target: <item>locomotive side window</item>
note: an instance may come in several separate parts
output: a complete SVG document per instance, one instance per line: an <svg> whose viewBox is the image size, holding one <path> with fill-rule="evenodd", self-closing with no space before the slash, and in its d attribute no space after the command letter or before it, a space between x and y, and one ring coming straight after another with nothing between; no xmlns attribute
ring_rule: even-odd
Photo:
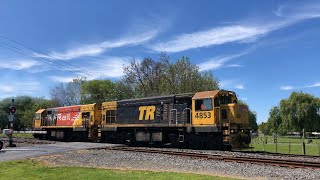
<svg viewBox="0 0 320 180"><path fill-rule="evenodd" d="M219 107L220 105L219 98L217 96L214 100L214 105L215 107Z"/></svg>
<svg viewBox="0 0 320 180"><path fill-rule="evenodd" d="M106 117L107 123L115 123L116 117L116 111L114 110L107 110L106 113Z"/></svg>
<svg viewBox="0 0 320 180"><path fill-rule="evenodd" d="M195 110L198 111L205 111L212 110L212 99L208 98L209 99L196 99L195 102Z"/></svg>

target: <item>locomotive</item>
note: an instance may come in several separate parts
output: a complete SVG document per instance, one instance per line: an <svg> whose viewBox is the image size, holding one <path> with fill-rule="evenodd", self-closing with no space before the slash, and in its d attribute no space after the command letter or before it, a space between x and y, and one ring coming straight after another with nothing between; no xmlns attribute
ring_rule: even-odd
<svg viewBox="0 0 320 180"><path fill-rule="evenodd" d="M243 147L247 147L251 141L249 120L248 119L248 107L242 104L238 104L236 93L226 90L209 91L144 98L105 102L92 104L41 109L36 112L34 123L34 130L46 131L46 134L34 134L35 137L47 139L86 141L117 143L125 143L133 146L137 145L146 144L162 145L167 144L176 147L182 147L196 149L227 149Z"/></svg>

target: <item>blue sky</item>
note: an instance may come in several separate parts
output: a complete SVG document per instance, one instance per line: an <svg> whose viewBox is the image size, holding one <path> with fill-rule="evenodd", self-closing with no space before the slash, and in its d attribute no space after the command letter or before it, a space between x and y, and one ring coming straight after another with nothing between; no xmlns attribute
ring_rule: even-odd
<svg viewBox="0 0 320 180"><path fill-rule="evenodd" d="M286 98L294 91L301 91L320 96L320 49L320 1L285 1L281 2L271 1L162 1L111 1L57 0L53 1L45 0L32 1L0 0L0 98L11 97L21 95L42 96L49 98L49 89L59 82L67 82L78 76L85 75L89 79L105 79L118 80L123 74L123 66L127 65L131 59L140 60L145 57L158 58L160 52L165 51L173 62L182 56L187 56L203 70L210 70L218 77L222 88L235 91L240 99L248 103L251 109L257 112L259 122L266 121L271 107L277 105L281 99Z"/></svg>

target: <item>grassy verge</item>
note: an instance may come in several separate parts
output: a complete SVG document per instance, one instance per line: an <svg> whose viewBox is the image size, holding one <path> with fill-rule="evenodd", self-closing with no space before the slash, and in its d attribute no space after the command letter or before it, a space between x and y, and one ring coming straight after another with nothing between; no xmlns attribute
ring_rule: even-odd
<svg viewBox="0 0 320 180"><path fill-rule="evenodd" d="M128 170L130 171L120 170L109 170L92 168L74 167L52 167L45 165L33 160L22 160L18 161L14 161L4 162L0 163L0 179L127 179L164 179L182 179L212 179L217 180L228 179L232 178L219 177L203 175L192 174L182 173L161 172L143 171L136 171Z"/></svg>
<svg viewBox="0 0 320 180"><path fill-rule="evenodd" d="M18 134L14 133L13 136L13 137L28 138L34 138L32 134L28 133L29 134L26 133L22 134ZM7 135L1 134L0 133L0 138L3 137L7 137Z"/></svg>
<svg viewBox="0 0 320 180"><path fill-rule="evenodd" d="M250 150L257 151L262 151L271 152L275 153L275 152L279 153L288 154L303 154L302 147L302 141L304 141L300 138L299 138L277 137L277 149L276 147L276 143L274 143L274 139L271 135L266 137L259 137L253 138L251 144L249 145L253 148ZM308 143L308 139L304 139L305 145L306 155L319 155L319 150L320 150L319 146L320 140L318 139L310 139L313 141ZM289 150L289 143L290 145L290 153ZM264 140L265 144L262 144Z"/></svg>

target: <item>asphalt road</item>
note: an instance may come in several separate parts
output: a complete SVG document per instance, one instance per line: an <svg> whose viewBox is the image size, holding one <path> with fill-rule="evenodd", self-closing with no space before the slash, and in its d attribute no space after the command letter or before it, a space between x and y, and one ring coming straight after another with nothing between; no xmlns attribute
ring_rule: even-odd
<svg viewBox="0 0 320 180"><path fill-rule="evenodd" d="M77 142L70 142L66 143L62 142L60 143L39 145L27 147L7 148L0 150L0 162L11 160L23 159L40 156L45 155L53 154L57 153L61 153L69 151L85 149L96 148L108 147L117 146L122 146L120 145L111 144L103 143L99 143Z"/></svg>

